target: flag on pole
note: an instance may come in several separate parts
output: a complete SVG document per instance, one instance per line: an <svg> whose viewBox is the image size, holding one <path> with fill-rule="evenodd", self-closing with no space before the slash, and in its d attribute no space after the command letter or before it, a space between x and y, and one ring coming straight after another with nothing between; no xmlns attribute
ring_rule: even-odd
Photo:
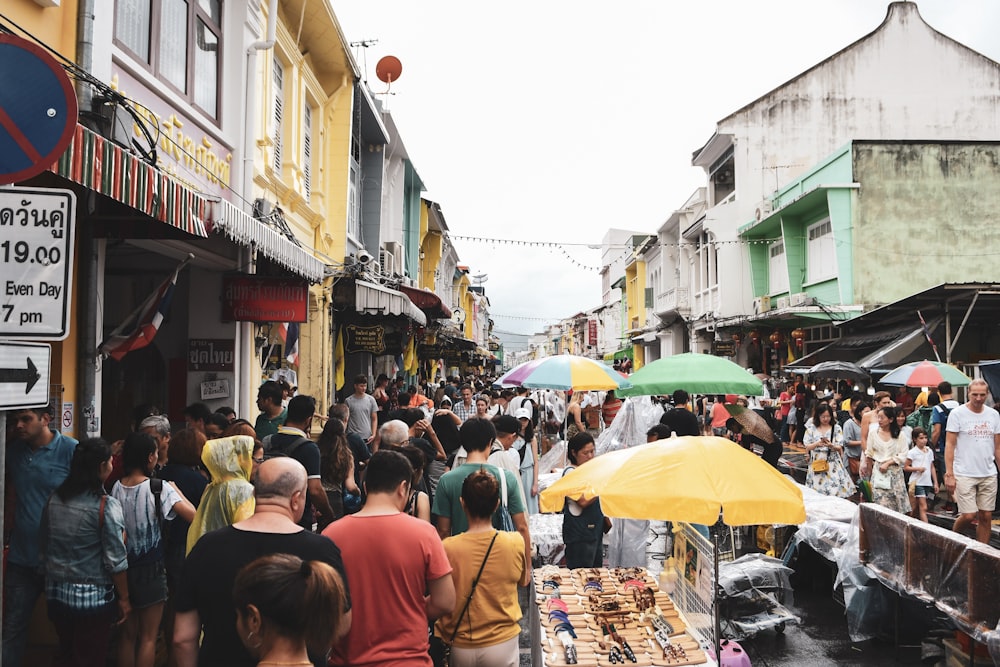
<svg viewBox="0 0 1000 667"><path fill-rule="evenodd" d="M180 271L195 257L190 253L177 267L171 276L116 328L100 345L98 349L102 355L119 361L130 352L144 347L150 344L169 311L172 298Z"/></svg>
<svg viewBox="0 0 1000 667"><path fill-rule="evenodd" d="M917 312L925 338L931 346L935 354L937 361L941 363L940 355L937 347L932 337L925 320L918 309Z"/></svg>
<svg viewBox="0 0 1000 667"><path fill-rule="evenodd" d="M279 331L285 347L286 357L287 363L297 366L299 365L299 323L291 322L293 323L281 323Z"/></svg>
<svg viewBox="0 0 1000 667"><path fill-rule="evenodd" d="M419 369L416 354L415 336L411 335L404 349L403 358L403 367L406 372L411 375L415 375Z"/></svg>
<svg viewBox="0 0 1000 667"><path fill-rule="evenodd" d="M335 365L335 386L337 390L343 389L345 382L345 348L343 326L338 329L334 355Z"/></svg>

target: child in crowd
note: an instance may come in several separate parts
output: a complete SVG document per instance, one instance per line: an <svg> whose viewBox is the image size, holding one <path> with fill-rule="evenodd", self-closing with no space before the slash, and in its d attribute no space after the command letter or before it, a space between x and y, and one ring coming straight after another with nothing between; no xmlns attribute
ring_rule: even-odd
<svg viewBox="0 0 1000 667"><path fill-rule="evenodd" d="M924 522L928 522L927 514L928 500L933 500L933 494L938 492L939 488L937 474L933 464L934 460L934 451L928 447L928 435L925 429L917 427L912 430L911 438L914 446L908 451L904 471L910 473L909 484L911 504L914 508L913 516Z"/></svg>

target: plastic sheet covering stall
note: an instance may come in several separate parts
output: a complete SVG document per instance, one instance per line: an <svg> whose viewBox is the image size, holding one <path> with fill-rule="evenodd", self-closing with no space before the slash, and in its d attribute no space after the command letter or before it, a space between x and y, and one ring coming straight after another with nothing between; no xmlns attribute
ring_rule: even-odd
<svg viewBox="0 0 1000 667"><path fill-rule="evenodd" d="M660 404L652 402L649 397L623 398L623 403L611 425L598 435L595 443L597 456L607 452L619 450L646 442L646 433L650 427L658 423L664 412Z"/></svg>
<svg viewBox="0 0 1000 667"><path fill-rule="evenodd" d="M562 526L563 518L562 514L533 514L528 517L532 545L541 564L547 564L558 565L565 555L565 546L562 535Z"/></svg>
<svg viewBox="0 0 1000 667"><path fill-rule="evenodd" d="M801 621L784 606L792 603L792 587L789 579L792 569L784 565L780 560L760 554L748 554L731 562L720 562L719 585L722 593L721 598L722 633L726 638L739 640L753 636L762 631L776 627L783 630L786 623L797 623Z"/></svg>
<svg viewBox="0 0 1000 667"><path fill-rule="evenodd" d="M851 525L849 544L843 549L839 579L845 581L845 601L848 596L848 585L862 590L872 584L864 578L872 578L898 593L911 596L933 605L953 619L960 628L980 642L987 643L996 638L996 630L1000 615L1000 551L959 534L891 511L874 504L861 504L857 521ZM881 604L873 597L855 604L852 618L852 605L848 603L848 620L852 638L872 636L871 624L865 624L876 616L869 607ZM857 563L850 562L850 544L857 544Z"/></svg>
<svg viewBox="0 0 1000 667"><path fill-rule="evenodd" d="M798 543L804 543L830 562L839 563L841 558L841 552L848 540L850 524L857 515L858 506L848 500L821 494L807 487L800 485L807 516L807 521L799 526L790 543L790 547L784 555L786 564L790 559Z"/></svg>
<svg viewBox="0 0 1000 667"><path fill-rule="evenodd" d="M659 422L664 410L658 403L653 403L648 397L630 398L623 399L623 404L611 425L600 434L595 443L598 456L607 452L625 448L646 442L646 433L651 426ZM647 563L647 547L649 543L650 522L644 520L612 518L612 529L606 537L608 548L608 562L611 567L645 567Z"/></svg>

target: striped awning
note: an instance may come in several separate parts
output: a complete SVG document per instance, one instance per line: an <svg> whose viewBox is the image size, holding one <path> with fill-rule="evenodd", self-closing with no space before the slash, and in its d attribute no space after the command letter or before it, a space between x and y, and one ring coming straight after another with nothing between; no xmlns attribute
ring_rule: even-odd
<svg viewBox="0 0 1000 667"><path fill-rule="evenodd" d="M228 201L222 201L216 209L218 214L213 222L213 231L223 233L235 243L248 247L252 247L276 264L315 283L323 281L327 266L314 256L272 228L243 211Z"/></svg>
<svg viewBox="0 0 1000 667"><path fill-rule="evenodd" d="M170 176L105 138L78 124L71 144L52 169L55 173L133 208L154 219L172 226L196 237L207 238L206 221L210 213L211 203L202 196Z"/></svg>
<svg viewBox="0 0 1000 667"><path fill-rule="evenodd" d="M427 321L424 313L403 293L381 285L360 280L355 280L355 309L358 313L380 315L394 315L406 317L410 319L420 326L426 326Z"/></svg>

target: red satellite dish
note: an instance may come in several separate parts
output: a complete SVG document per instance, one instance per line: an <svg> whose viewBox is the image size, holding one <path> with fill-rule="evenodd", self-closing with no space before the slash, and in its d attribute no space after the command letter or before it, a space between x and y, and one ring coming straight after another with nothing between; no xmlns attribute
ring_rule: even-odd
<svg viewBox="0 0 1000 667"><path fill-rule="evenodd" d="M376 74L379 80L390 85L393 82L398 80L401 74L402 68L402 64L400 60L393 56L389 55L384 57L379 60L376 66Z"/></svg>

